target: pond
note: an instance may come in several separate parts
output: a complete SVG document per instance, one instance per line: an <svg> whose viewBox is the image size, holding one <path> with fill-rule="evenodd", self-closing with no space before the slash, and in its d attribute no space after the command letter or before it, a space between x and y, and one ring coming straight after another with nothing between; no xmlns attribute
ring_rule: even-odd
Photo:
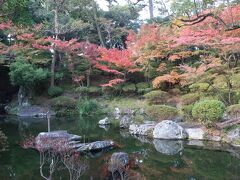
<svg viewBox="0 0 240 180"><path fill-rule="evenodd" d="M76 117L66 117L56 118L51 119L51 130L66 130L70 133L80 135L84 137L84 141L89 142L99 140L104 140L111 139L119 145L118 147L110 150L81 156L81 161L77 162L82 168L76 179L97 179L111 179L108 173L108 162L114 152L127 152L133 165L129 169L128 179L145 179L149 180L168 179L175 180L184 179L188 180L211 179L221 180L222 179L230 180L240 179L240 155L239 150L228 146L216 143L207 143L195 141L194 142L184 141L170 141L152 140L141 137L135 137L131 136L125 131L119 131L119 128L113 125L105 129L98 127L97 122L101 117L84 118ZM8 150L0 153L0 180L6 180L11 179L26 180L30 179L32 180L43 179L39 169L40 159L39 152L33 149L23 149L20 145L25 137L35 136L40 132L47 131L47 119L20 119L16 117L0 117L0 129L4 132L8 139ZM54 169L52 179L69 179L69 171L60 162ZM44 174L48 174L49 164L46 164L43 168Z"/></svg>

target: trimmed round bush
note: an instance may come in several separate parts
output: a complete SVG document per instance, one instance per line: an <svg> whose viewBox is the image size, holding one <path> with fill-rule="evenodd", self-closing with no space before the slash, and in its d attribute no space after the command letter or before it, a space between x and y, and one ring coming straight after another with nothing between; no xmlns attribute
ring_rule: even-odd
<svg viewBox="0 0 240 180"><path fill-rule="evenodd" d="M123 92L127 93L131 93L136 92L136 88L135 84L131 84L133 83L129 84L125 84L122 88Z"/></svg>
<svg viewBox="0 0 240 180"><path fill-rule="evenodd" d="M64 96L61 96L54 98L50 101L50 105L54 108L58 109L63 108L76 108L77 103L76 100L70 97Z"/></svg>
<svg viewBox="0 0 240 180"><path fill-rule="evenodd" d="M190 84L189 88L191 92L203 92L208 90L209 86L209 84L207 83L195 83L191 85Z"/></svg>
<svg viewBox="0 0 240 180"><path fill-rule="evenodd" d="M174 107L165 105L151 105L153 106L148 106L146 109L146 113L152 118L159 121L160 120L171 120L177 118L179 115L178 109Z"/></svg>
<svg viewBox="0 0 240 180"><path fill-rule="evenodd" d="M236 105L232 105L228 107L227 107L226 111L229 116L235 118L240 117L240 104L234 104Z"/></svg>
<svg viewBox="0 0 240 180"><path fill-rule="evenodd" d="M53 86L55 87L50 87L48 90L48 95L52 97L56 97L62 95L64 91L63 90L61 87Z"/></svg>
<svg viewBox="0 0 240 180"><path fill-rule="evenodd" d="M152 88L151 89L149 83L143 82L139 83L137 83L136 86L138 94L144 94L149 92L153 89Z"/></svg>
<svg viewBox="0 0 240 180"><path fill-rule="evenodd" d="M136 86L137 89L145 89L150 87L149 84L150 83L142 82L141 83L137 83Z"/></svg>
<svg viewBox="0 0 240 180"><path fill-rule="evenodd" d="M76 93L87 94L89 93L89 88L87 87L77 87L75 90Z"/></svg>
<svg viewBox="0 0 240 180"><path fill-rule="evenodd" d="M166 92L159 90L154 90L156 91L152 91L144 95L144 99L145 97L148 103L148 104L152 105L150 104L167 104L167 101L170 97L170 95Z"/></svg>
<svg viewBox="0 0 240 180"><path fill-rule="evenodd" d="M192 110L192 114L193 118L194 118L198 120L202 123L208 126L212 126L214 122L216 122L221 119L222 119L225 111L225 106L223 103L223 102L216 100L203 100L195 104L194 105Z"/></svg>
<svg viewBox="0 0 240 180"><path fill-rule="evenodd" d="M144 89L138 89L137 92L139 94L144 94L148 93L152 91L152 88L148 88Z"/></svg>
<svg viewBox="0 0 240 180"><path fill-rule="evenodd" d="M231 83L232 83L233 87L238 88L240 88L240 74L234 74L234 75L230 77Z"/></svg>
<svg viewBox="0 0 240 180"><path fill-rule="evenodd" d="M181 97L182 103L182 105L188 105L192 104L196 102L200 99L201 95L198 93L189 93L187 94L186 94Z"/></svg>

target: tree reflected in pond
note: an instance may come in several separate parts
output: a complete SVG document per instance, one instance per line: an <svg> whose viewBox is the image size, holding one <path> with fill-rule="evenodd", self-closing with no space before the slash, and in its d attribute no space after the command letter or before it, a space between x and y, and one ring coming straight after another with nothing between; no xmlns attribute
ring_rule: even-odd
<svg viewBox="0 0 240 180"><path fill-rule="evenodd" d="M84 173L84 172L88 170L89 166L86 160L85 160L83 156L82 158L78 152L58 152L50 150L46 150L48 151L39 151L40 157L40 173L43 178L47 180L51 180L54 172L57 170L62 170L67 169L69 173L69 179L72 180L78 180ZM49 175L44 175L44 170L46 170L47 168L48 174Z"/></svg>
<svg viewBox="0 0 240 180"><path fill-rule="evenodd" d="M5 134L0 130L0 152L5 151L7 150L8 144L7 138Z"/></svg>
<svg viewBox="0 0 240 180"><path fill-rule="evenodd" d="M87 161L84 156L80 156L82 155L74 149L71 149L67 148L67 142L61 139L49 142L51 141L48 139L45 140L45 144L41 146L37 145L36 146L35 138L31 137L28 138L26 138L22 144L22 147L27 149L28 148L32 148L36 149L39 153L39 168L41 177L47 180L52 180L53 178L54 180L53 175L56 170L58 171L62 171L67 170L69 173L69 179L72 180L78 180L89 168L88 162Z"/></svg>

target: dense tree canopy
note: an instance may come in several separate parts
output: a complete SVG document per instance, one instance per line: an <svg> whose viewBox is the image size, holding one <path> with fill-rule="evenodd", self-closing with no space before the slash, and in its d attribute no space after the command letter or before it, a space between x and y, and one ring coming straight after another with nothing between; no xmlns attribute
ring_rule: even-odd
<svg viewBox="0 0 240 180"><path fill-rule="evenodd" d="M79 77L89 85L90 81L90 77L100 70L113 77L115 80L105 84L111 86L118 83L127 82L131 80L131 74L142 74L146 81L152 81L154 88L166 87L171 88L177 85L185 85L193 82L198 75L203 75L210 69L223 67L227 64L230 70L225 70L228 75L233 71L237 73L239 53L239 45L240 41L239 34L240 6L235 2L230 1L226 4L220 4L213 1L173 1L171 5L172 19L171 25L159 23L139 24L139 13L144 1L131 2L123 6L109 1L109 11L101 10L94 0L68 1L63 0L59 1L20 1L20 7L27 8L26 12L30 15L25 19L28 26L21 20L13 19L13 13L15 16L14 1L1 2L1 6L3 13L8 12L0 25L1 33L1 57L5 62L9 58L8 64L17 61L16 57L20 55L27 61L35 66L48 69L51 63L52 86L55 78L55 71L59 72L66 68L73 80L78 81Z"/></svg>

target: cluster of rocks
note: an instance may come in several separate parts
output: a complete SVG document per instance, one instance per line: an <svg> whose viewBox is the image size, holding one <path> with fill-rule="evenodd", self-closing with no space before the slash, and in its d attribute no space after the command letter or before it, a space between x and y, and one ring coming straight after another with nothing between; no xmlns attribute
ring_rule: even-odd
<svg viewBox="0 0 240 180"><path fill-rule="evenodd" d="M181 123L177 123L170 120L164 120L159 123L151 122L147 121L142 124L131 124L129 127L129 133L133 135L141 135L150 137L155 139L170 140L183 140L187 139L192 140L200 140L215 141L219 142L221 141L229 143L235 146L239 146L240 140L240 128L236 128L226 133L218 130L216 130L213 132L208 131L208 129L203 126L199 125L194 125Z"/></svg>
<svg viewBox="0 0 240 180"><path fill-rule="evenodd" d="M184 123L181 119L173 120L165 120L158 123L151 121L147 120L140 124L138 123L134 123L134 117L137 115L135 114L145 116L144 110L137 110L127 109L123 111L118 108L115 108L114 115L114 119L119 120L121 130L122 129L128 129L131 135L140 136L144 136L156 139L166 140L186 140L184 139L192 140L226 142L235 146L240 146L240 127L232 130L228 132L221 131L216 129L214 131L210 130L203 126L198 124L192 124ZM98 125L106 130L109 127L110 121L108 117L107 117L99 121ZM157 140L154 140L157 148L158 146ZM181 143L176 143L180 146ZM143 118L146 119L148 118Z"/></svg>
<svg viewBox="0 0 240 180"><path fill-rule="evenodd" d="M134 120L134 119L136 116L136 115L144 117L142 118L147 120L146 115L143 109L138 109L132 110L134 109L129 109L121 110L120 108L116 107L113 114L113 119L114 119L118 121L121 129L125 129L129 128L129 126L133 124ZM110 125L111 123L108 117L106 117L98 122L98 125L102 128L106 129L106 126Z"/></svg>

